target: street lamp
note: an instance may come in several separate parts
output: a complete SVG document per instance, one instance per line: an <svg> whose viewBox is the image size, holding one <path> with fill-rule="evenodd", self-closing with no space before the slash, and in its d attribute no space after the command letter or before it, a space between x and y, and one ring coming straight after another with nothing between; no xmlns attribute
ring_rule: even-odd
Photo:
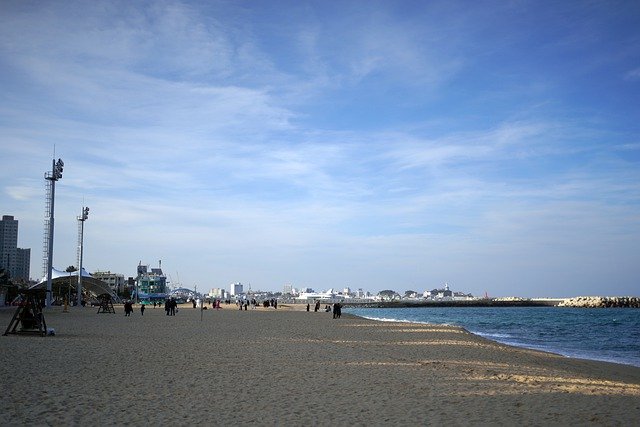
<svg viewBox="0 0 640 427"><path fill-rule="evenodd" d="M55 182L62 178L64 163L61 159L56 160L52 159L52 172L45 172L45 179L50 182L50 188L48 204L49 208L48 238L47 253L47 285L46 306L50 308L52 297L52 275L53 249L54 227L54 212L55 190Z"/></svg>
<svg viewBox="0 0 640 427"><path fill-rule="evenodd" d="M88 219L89 207L82 207L81 215L77 217L80 227L78 253L79 251L79 259L78 263L79 265L77 287L77 300L79 305L81 305L82 285L82 278L83 246L83 238L84 222Z"/></svg>

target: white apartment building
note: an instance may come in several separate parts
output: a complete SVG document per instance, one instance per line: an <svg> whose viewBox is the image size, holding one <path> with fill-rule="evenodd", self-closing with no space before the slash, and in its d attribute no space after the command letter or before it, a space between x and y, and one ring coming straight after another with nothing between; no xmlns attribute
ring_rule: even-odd
<svg viewBox="0 0 640 427"><path fill-rule="evenodd" d="M243 285L239 282L235 283L232 283L230 286L230 294L231 296L235 296L239 295L243 293Z"/></svg>

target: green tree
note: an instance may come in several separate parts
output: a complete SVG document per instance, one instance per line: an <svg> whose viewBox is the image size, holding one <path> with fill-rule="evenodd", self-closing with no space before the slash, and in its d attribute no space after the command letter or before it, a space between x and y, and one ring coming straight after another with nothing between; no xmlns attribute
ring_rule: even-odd
<svg viewBox="0 0 640 427"><path fill-rule="evenodd" d="M383 290L379 292L378 295L379 296L384 299L394 299L398 297L399 296L397 292L392 290Z"/></svg>

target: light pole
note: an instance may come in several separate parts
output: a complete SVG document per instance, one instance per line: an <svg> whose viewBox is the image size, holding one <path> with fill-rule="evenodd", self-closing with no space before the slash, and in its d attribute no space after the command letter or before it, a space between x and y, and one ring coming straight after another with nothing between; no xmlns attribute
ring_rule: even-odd
<svg viewBox="0 0 640 427"><path fill-rule="evenodd" d="M84 223L88 218L89 208L83 206L81 216L77 217L80 225L79 244L78 253L79 251L79 259L78 263L79 265L77 287L77 297L78 305L81 306L82 286L82 278L83 246L83 239Z"/></svg>
<svg viewBox="0 0 640 427"><path fill-rule="evenodd" d="M55 190L55 182L62 178L64 163L61 159L56 160L52 159L52 169L50 173L49 172L45 173L45 179L50 182L50 193L48 235L47 262L47 285L46 306L50 308L52 297L52 273L53 249L54 227L54 212Z"/></svg>

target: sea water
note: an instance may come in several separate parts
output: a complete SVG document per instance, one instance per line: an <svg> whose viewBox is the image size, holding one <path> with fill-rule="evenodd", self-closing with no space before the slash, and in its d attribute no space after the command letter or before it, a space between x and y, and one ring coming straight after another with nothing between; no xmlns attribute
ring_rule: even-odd
<svg viewBox="0 0 640 427"><path fill-rule="evenodd" d="M462 307L417 307L413 308L344 308L344 312L375 320L461 326L470 332L504 344L555 353L570 357L612 362L640 367L640 309L624 308L576 308L554 307L484 307L480 308Z"/></svg>

